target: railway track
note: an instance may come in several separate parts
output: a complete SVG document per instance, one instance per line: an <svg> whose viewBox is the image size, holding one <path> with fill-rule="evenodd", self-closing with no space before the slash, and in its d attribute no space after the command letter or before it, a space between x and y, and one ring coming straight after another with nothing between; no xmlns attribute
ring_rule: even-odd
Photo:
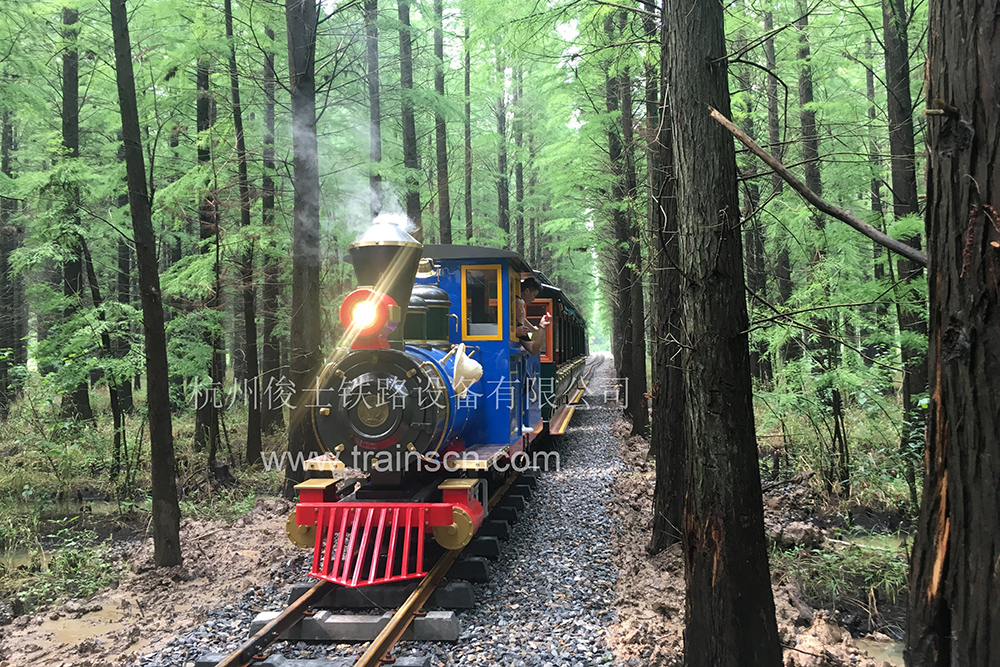
<svg viewBox="0 0 1000 667"><path fill-rule="evenodd" d="M353 661L354 667L378 667L386 662L386 657L417 617L422 614L422 610L464 550L447 550L401 605L397 607L386 625L370 643L364 653ZM217 667L248 667L261 664L268 660L267 649L282 638L289 630L315 613L316 606L339 586L326 581L319 581L255 633L247 642L221 660L202 661L197 664L213 664ZM498 507L508 492L522 476L514 476L491 496L489 503L491 509Z"/></svg>
<svg viewBox="0 0 1000 667"><path fill-rule="evenodd" d="M423 609L465 549L445 551L434 566L400 606L396 608L388 622L370 643L360 657L345 659L342 664L357 667L377 667L395 662L388 655L416 618L423 614ZM217 667L249 667L266 663L269 659L266 651L299 623L315 614L317 605L340 587L327 581L319 581L291 603L275 617L270 620L240 647L220 660L199 661L196 665L213 665ZM518 474L514 475L489 498L488 505L491 512L499 506L510 490L516 486L524 490L526 486L517 482L525 476ZM592 358L571 402L577 402L584 393L593 371L602 365L604 357ZM272 664L282 664L280 660Z"/></svg>

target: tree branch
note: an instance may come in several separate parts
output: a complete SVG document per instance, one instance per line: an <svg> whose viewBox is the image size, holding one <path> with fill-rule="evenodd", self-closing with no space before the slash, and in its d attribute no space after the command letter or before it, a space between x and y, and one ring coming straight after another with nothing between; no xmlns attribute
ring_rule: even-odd
<svg viewBox="0 0 1000 667"><path fill-rule="evenodd" d="M893 238L875 228L848 211L835 206L824 200L798 180L789 170L740 130L728 119L712 107L709 107L710 115L731 133L752 152L760 158L808 202L821 211L843 222L880 245L906 258L923 267L927 267L927 256L922 252L899 240Z"/></svg>

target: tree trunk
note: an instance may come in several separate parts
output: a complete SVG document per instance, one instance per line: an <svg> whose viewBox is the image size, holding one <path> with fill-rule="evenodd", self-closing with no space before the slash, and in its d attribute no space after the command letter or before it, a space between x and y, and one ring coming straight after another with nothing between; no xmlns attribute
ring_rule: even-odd
<svg viewBox="0 0 1000 667"><path fill-rule="evenodd" d="M538 261L538 269L547 274L551 274L552 264L552 249L547 241L549 234L543 229L539 229L537 263ZM540 219L545 220L552 209L549 200L542 200Z"/></svg>
<svg viewBox="0 0 1000 667"><path fill-rule="evenodd" d="M415 228L413 236L417 241L423 242L418 171L420 167L414 115L412 43L412 36L410 22L410 0L398 0L398 17L401 26L399 32L401 96L402 104L402 139L404 158L404 166L406 170L406 208L407 216Z"/></svg>
<svg viewBox="0 0 1000 667"><path fill-rule="evenodd" d="M916 177L912 99L910 92L910 76L906 8L901 0L883 0L883 7L885 56L891 175L894 217L899 218L920 213ZM896 289L896 305L901 337L901 354L904 367L902 390L904 417L904 426L900 446L906 453L911 436L911 424L915 424L916 397L927 390L927 360L923 345L927 338L927 325L921 312L926 296L921 290L923 271L921 267L908 259L897 259L897 272L901 287ZM906 479L910 489L911 501L916 504L916 481L912 458L904 454ZM916 234L903 240L918 250L921 246L920 235Z"/></svg>
<svg viewBox="0 0 1000 667"><path fill-rule="evenodd" d="M264 27L268 46L264 55L265 63L263 85L265 96L264 119L262 197L262 222L267 231L263 271L264 275L261 316L263 321L262 334L263 341L261 383L262 390L261 397L262 406L261 429L265 433L284 428L283 404L276 394L281 374L280 342L276 334L278 303L282 289L281 280L283 258L277 254L274 238L276 232L274 224L275 186L273 178L275 163L274 135L275 129L275 87L276 83L273 46L274 32L270 27Z"/></svg>
<svg viewBox="0 0 1000 667"><path fill-rule="evenodd" d="M783 663L769 577L752 403L742 245L738 207L735 155L732 138L709 117L709 105L730 116L722 4L698 0L680 0L666 5L664 25L668 42L668 74L676 166L685 347L682 354L686 403L684 417L687 446L686 504L683 523L686 585L685 664L691 667L777 667Z"/></svg>
<svg viewBox="0 0 1000 667"><path fill-rule="evenodd" d="M452 244L450 188L448 171L447 128L443 113L439 107L435 114L435 129L438 203L440 238L441 244ZM443 0L434 0L435 27L434 32L435 78L435 89L439 97L439 102L443 104L445 97L445 90L443 38Z"/></svg>
<svg viewBox="0 0 1000 667"><path fill-rule="evenodd" d="M874 72L870 67L866 67L866 94L869 104L867 113L870 125L873 129L870 141L869 154L870 167L872 174L870 181L870 205L873 216L872 225L881 230L884 228L883 219L883 204L881 194L881 180L878 174L880 166L880 148L875 129L875 121L877 114L875 99L875 85ZM873 243L873 274L876 281L882 281L885 277L885 266L882 259L883 251L882 246L877 243ZM879 320L883 319L887 312L886 306L880 303L875 306L876 314ZM865 43L866 47L866 55L870 63L872 59L872 44L871 39L867 38Z"/></svg>
<svg viewBox="0 0 1000 667"><path fill-rule="evenodd" d="M58 319L56 315L40 304L31 304L34 312L36 338L39 345L47 341L52 334ZM53 292L61 287L61 271L51 262L44 262L36 279ZM54 357L47 355L39 358L37 362L39 375L43 377L56 371L57 366Z"/></svg>
<svg viewBox="0 0 1000 667"><path fill-rule="evenodd" d="M243 295L243 324L246 366L246 381L244 393L248 400L247 441L245 455L246 462L251 465L260 459L262 445L261 430L261 394L258 359L256 320L256 285L254 279L254 263L255 245L252 239L246 239L240 268L241 284ZM240 200L240 219L243 230L249 230L251 224L250 197L248 178L248 160L245 142L233 27L231 0L225 0L224 6L227 38L230 43L229 64L233 113L238 165L238 185Z"/></svg>
<svg viewBox="0 0 1000 667"><path fill-rule="evenodd" d="M613 72L614 64L609 60L606 64L606 109L609 119L606 128L610 169L613 176L609 204L613 239L611 260L613 276L611 283L612 327L612 351L615 362L617 379L626 381L633 376L631 347L632 343L631 287L635 280L629 258L631 223L627 209L626 196L626 158L622 143L621 128L616 122L615 116L621 111L621 90L626 80L626 76ZM615 16L607 14L604 27L608 43L614 43L618 36L615 23ZM629 405L626 393L624 415L631 418L634 405Z"/></svg>
<svg viewBox="0 0 1000 667"><path fill-rule="evenodd" d="M151 218L151 203L147 194L146 179L132 65L132 55L127 23L126 0L110 0L119 103L122 121L122 133L125 146L129 197L142 303L147 375L147 413L151 444L152 522L154 542L154 560L157 566L179 565L182 561L179 537L180 516L175 478L173 437L170 410L167 357L163 312L156 256L156 245Z"/></svg>
<svg viewBox="0 0 1000 667"><path fill-rule="evenodd" d="M628 302L631 336L628 342L628 352L631 356L631 373L628 377L627 399L632 419L632 435L648 436L649 414L647 395L645 312L642 276L641 234L637 220L635 204L638 194L634 147L632 81L627 66L620 77L622 139L626 213L628 221L628 253L632 279L628 286ZM620 27L623 33L626 27L627 14L623 11L620 15Z"/></svg>
<svg viewBox="0 0 1000 667"><path fill-rule="evenodd" d="M62 143L67 160L79 159L79 87L77 42L78 32L78 12L63 6L62 12L63 28L62 36L68 45L62 53ZM63 292L67 304L62 313L64 326L72 326L70 322L82 304L83 292L83 266L82 249L77 241L81 222L79 211L80 205L80 189L75 183L67 183L65 187L66 205L66 217L72 228L62 235L70 258L63 264ZM94 416L90 404L87 378L83 378L67 394L63 395L61 409L63 416L92 420ZM64 359L64 363L70 367L75 365L71 359Z"/></svg>
<svg viewBox="0 0 1000 667"><path fill-rule="evenodd" d="M810 49L808 31L808 8L803 0L796 0L796 11L800 17L794 22L799 35L797 57L799 69L798 88L800 107L800 120L802 151L806 186L818 195L822 197L822 184L819 171L818 158L819 139L816 126L816 112L811 106L814 100ZM817 223L822 229L822 220L818 219Z"/></svg>
<svg viewBox="0 0 1000 667"><path fill-rule="evenodd" d="M364 15L366 35L366 58L370 127L370 153L371 169L369 178L371 191L370 196L371 202L370 206L372 218L376 217L382 210L382 186L381 163L382 158L380 88L378 29L378 0L364 0Z"/></svg>
<svg viewBox="0 0 1000 667"><path fill-rule="evenodd" d="M767 264L765 254L764 232L757 210L760 203L760 192L757 179L757 160L752 158L747 161L741 177L743 181L743 206L741 216L744 222L746 278L751 307L760 299L768 299L767 284ZM750 138L756 140L753 101L755 97L752 93L754 84L749 68L744 65L737 69L736 78L744 94L745 110L742 129ZM770 379L771 373L765 342L760 344L751 343L750 358L752 377L763 383ZM741 49L747 46L743 31L739 32L736 45Z"/></svg>
<svg viewBox="0 0 1000 667"><path fill-rule="evenodd" d="M118 238L117 267L115 287L115 296L120 305L131 305L131 251L126 238ZM112 399L113 418L115 415L115 402L117 402L122 415L132 414L135 410L132 384L134 374L114 376L116 400ZM120 438L117 432L119 428L117 422L115 427L116 433L114 444L111 479L116 479L122 467L122 455L128 455L125 447L126 437L123 418L120 427L122 431ZM122 359L126 357L131 346L128 336L117 336L111 339L111 355L116 359ZM121 210L128 204L127 185L126 191L118 196L118 206ZM122 163L124 161L124 143L119 151ZM97 294L95 279L92 289L92 294Z"/></svg>
<svg viewBox="0 0 1000 667"><path fill-rule="evenodd" d="M16 351L21 342L22 335L19 316L24 303L24 286L22 278L12 271L9 260L12 253L19 247L23 229L12 218L16 210L16 200L0 197L0 421L6 421L10 407L18 391L18 384L10 372L19 362ZM14 152L14 141L12 115L9 110L4 109L0 121L0 171L9 178L13 175L12 156Z"/></svg>
<svg viewBox="0 0 1000 667"><path fill-rule="evenodd" d="M320 259L318 139L316 134L315 65L315 49L318 15L317 0L286 0L293 145L294 220L293 224L292 293L290 371L292 383L299 398L305 397L315 385L323 358L320 347L321 325L320 288L319 281ZM295 497L294 485L304 479L304 467L296 457L318 449L306 400L300 400L290 416L288 450L284 494L289 498ZM408 6L400 2L400 19L408 18ZM408 21L406 32L400 31L400 41L409 44ZM408 104L408 92L404 90L404 109ZM412 130L412 105L409 124Z"/></svg>
<svg viewBox="0 0 1000 667"><path fill-rule="evenodd" d="M538 207L532 206L528 219L527 237L526 241L528 248L528 262L533 267L537 266L538 258ZM527 141L528 147L529 176L527 194L528 199L533 200L538 182L538 171L534 161L535 155L534 133L529 132Z"/></svg>
<svg viewBox="0 0 1000 667"><path fill-rule="evenodd" d="M926 227L928 236L930 313L930 394L924 491L910 571L906 659L910 667L985 667L1000 664L1000 580L997 576L997 555L1000 551L1000 494L996 493L1000 470L1000 420L996 419L1000 390L1000 248L1000 188L996 176L996 147L1000 142L1000 110L996 103L996 91L1000 89L1000 34L994 25L994 4L973 0L930 3L926 100L933 100L927 119L928 154Z"/></svg>
<svg viewBox="0 0 1000 667"><path fill-rule="evenodd" d="M214 269L215 279L203 306L205 310L203 342L212 351L208 369L208 387L202 383L195 398L197 404L194 440L197 449L202 450L208 445L208 469L214 471L220 439L218 407L222 389L221 361L224 348L220 331L222 324L222 299L220 293L218 239L219 219L218 198L210 186L212 181L206 176L202 191L198 196L198 208L200 249L202 254L216 253ZM208 166L211 161L211 141L205 135L213 125L212 102L209 89L210 75L208 56L199 58L196 68L197 97L196 102L196 122L198 133L197 160L200 167L208 174Z"/></svg>
<svg viewBox="0 0 1000 667"><path fill-rule="evenodd" d="M465 187L464 198L466 233L466 243L471 243L474 236L473 221L472 176L472 160L471 117L471 52L469 46L470 30L467 16L463 16L464 24L464 36L463 47L465 60L464 65L464 91L465 99L464 120L465 158L464 165Z"/></svg>
<svg viewBox="0 0 1000 667"><path fill-rule="evenodd" d="M125 238L118 238L117 263L116 297L118 302L123 305L131 305L131 251L128 242ZM122 380L119 384L118 391L122 409L125 414L132 414L135 408L131 381ZM116 337L113 341L113 351L115 358L122 359L126 357L131 346L127 337ZM120 209L125 207L128 203L128 197L127 192L119 195L118 205ZM124 153L121 160L124 161Z"/></svg>
<svg viewBox="0 0 1000 667"><path fill-rule="evenodd" d="M773 30L773 15L768 11L764 16L764 32L769 35L764 42L765 61L768 72L767 78L768 142L769 152L780 160L783 159L784 151L780 136L779 104L777 92L778 80L774 73L777 67L773 35L770 36ZM778 293L778 302L783 305L790 299L792 290L790 262L787 246L787 240L783 238L780 245L776 270ZM779 174L772 173L771 177L772 191L776 197L783 191L783 180Z"/></svg>
<svg viewBox="0 0 1000 667"><path fill-rule="evenodd" d="M796 0L795 8L800 17L795 21L799 44L797 55L799 70L798 83L802 154L806 187L822 197L822 181L819 166L819 140L815 111L812 107L814 101L813 82L808 29L808 8L805 0ZM850 480L846 444L835 434L830 444L830 466L825 478L827 493L833 493L834 483L839 483L842 492L850 495ZM816 326L819 332L818 351L819 366L825 374L839 365L839 347L830 334L835 332L837 325L836 319L832 317L820 317ZM817 214L812 218L819 233L814 250L813 265L821 265L827 252L825 237L825 220L822 214ZM831 407L834 422L832 430L836 431L838 417L835 405L839 399L839 389L831 385ZM825 280L823 286L824 294L829 293Z"/></svg>
<svg viewBox="0 0 1000 667"><path fill-rule="evenodd" d="M646 16L643 21L644 33L650 45L650 51L660 62L651 59L646 65L646 108L648 139L647 172L649 183L649 225L652 239L650 263L654 269L653 292L653 331L652 420L649 452L654 456L656 477L653 502L653 519L648 552L654 554L681 540L684 483L684 444L683 417L683 389L679 363L680 319L680 275L677 269L677 218L671 125L667 88L663 80L666 51L662 33L657 30L655 16ZM657 11L655 0L644 0L645 8L652 15Z"/></svg>
<svg viewBox="0 0 1000 667"><path fill-rule="evenodd" d="M510 229L509 184L507 143L506 69L502 55L502 47L498 44L496 48L496 63L497 81L499 88L496 109L498 144L498 157L497 161L498 171L497 183L498 199L498 221L500 228L504 233L504 240L507 241Z"/></svg>
<svg viewBox="0 0 1000 667"><path fill-rule="evenodd" d="M515 183L515 249L523 258L525 249L524 210L524 193L523 160L522 150L525 107L523 99L523 70L519 64L515 71L514 114L513 125L515 149L515 163L514 167Z"/></svg>
<svg viewBox="0 0 1000 667"><path fill-rule="evenodd" d="M124 414L122 409L119 388L123 383L127 385L132 381L130 377L120 378L114 373L105 373L107 381L113 420L113 441L114 463L115 467L113 475L117 475L117 466L120 459L120 452L127 449L125 445L125 439ZM86 273L91 293L93 305L98 314L98 320L104 323L106 319L101 307L103 303L91 255L84 239L81 235L77 240L85 261ZM112 338L106 328L101 334L101 343L103 355L106 359L113 358Z"/></svg>

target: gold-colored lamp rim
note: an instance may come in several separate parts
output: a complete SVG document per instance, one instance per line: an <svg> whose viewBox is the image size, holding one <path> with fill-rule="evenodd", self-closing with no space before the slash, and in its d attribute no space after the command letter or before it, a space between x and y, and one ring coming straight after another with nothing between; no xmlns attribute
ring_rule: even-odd
<svg viewBox="0 0 1000 667"><path fill-rule="evenodd" d="M434 527L433 532L435 540L444 548L451 550L464 548L471 541L474 531L473 522L468 512L460 507L453 507L453 521L451 525Z"/></svg>
<svg viewBox="0 0 1000 667"><path fill-rule="evenodd" d="M286 532L289 539L294 545L304 549L312 548L315 544L316 529L316 525L299 525L296 520L296 513L293 509L286 522Z"/></svg>

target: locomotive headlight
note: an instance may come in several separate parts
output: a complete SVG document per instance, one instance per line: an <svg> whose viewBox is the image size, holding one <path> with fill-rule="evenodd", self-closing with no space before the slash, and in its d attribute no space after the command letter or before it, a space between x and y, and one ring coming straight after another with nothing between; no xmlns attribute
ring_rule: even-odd
<svg viewBox="0 0 1000 667"><path fill-rule="evenodd" d="M365 300L358 303L354 306L351 312L352 327L361 330L369 329L375 324L378 317L378 309L376 305L370 301Z"/></svg>
<svg viewBox="0 0 1000 667"><path fill-rule="evenodd" d="M348 295L340 306L340 318L344 328L350 331L355 338L351 348L377 348L388 347L385 338L398 326L399 316L399 308L393 299L386 294L367 288L359 288Z"/></svg>

